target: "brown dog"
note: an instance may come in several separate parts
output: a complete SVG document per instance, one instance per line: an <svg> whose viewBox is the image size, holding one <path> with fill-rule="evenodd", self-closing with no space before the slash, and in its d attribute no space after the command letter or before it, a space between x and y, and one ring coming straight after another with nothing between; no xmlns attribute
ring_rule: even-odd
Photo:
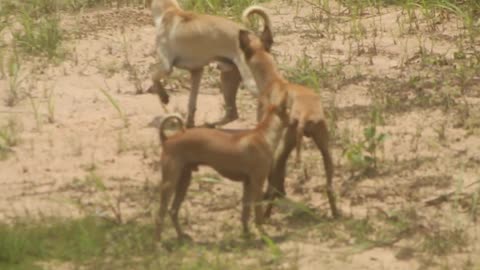
<svg viewBox="0 0 480 270"><path fill-rule="evenodd" d="M276 67L272 56L267 51L265 46L260 39L246 31L239 30L239 34L240 46L244 53L245 57L263 97L267 99L258 104L277 104L279 97L284 95L284 91L288 92L287 105L290 110L290 125L284 132L282 142L275 152L275 163L269 178L269 187L266 197L272 199L278 196L285 196L284 182L288 157L292 150L297 146L297 162L300 158L301 139L304 136L312 138L322 154L326 175L327 184L326 190L333 217L338 217L339 213L336 206L336 200L332 186L333 170L333 164L331 155L328 144L329 136L326 118L323 110L320 96L316 94L313 90L303 86L290 83L281 76ZM270 202L266 212L267 218L271 213L272 203ZM260 106L259 115L264 111Z"/></svg>
<svg viewBox="0 0 480 270"><path fill-rule="evenodd" d="M261 203L263 185L267 178L273 162L273 154L278 144L282 134L288 123L288 114L286 110L286 91L283 97L284 102L280 101L278 106L270 106L266 111L265 118L259 123L255 129L234 133L221 131L216 129L202 128L182 129L174 135L167 137L164 132L164 124L175 119L182 124L182 120L178 116L172 115L164 119L160 127L159 133L163 148L161 159L162 181L160 185L160 206L156 223L156 238L160 241L165 217L172 195L174 194L174 200L169 212L179 239L190 238L181 229L178 220L178 212L187 192L191 179L192 171L201 165L210 166L223 176L235 181L243 182L243 206L241 219L244 232L248 233L248 223L252 202L255 209L255 222L258 226L262 223L263 213Z"/></svg>
<svg viewBox="0 0 480 270"><path fill-rule="evenodd" d="M226 113L224 118L211 125L225 124L239 118L236 106L236 93L242 79L247 87L254 95L258 95L257 88L246 63L242 52L239 47L238 40L238 30L247 28L241 25L222 17L194 13L182 10L176 0L154 0L152 4L152 12L156 29L156 63L153 67L152 74L153 84L148 91L158 94L162 103L167 104L170 99L160 81L168 76L174 67L190 70L191 76L191 88L186 125L190 127L194 125L194 116L199 88L204 66L212 62L221 62L221 88L226 105ZM273 42L271 31L271 25L269 17L263 8L256 6L251 6L244 11L243 17L245 21L251 14L258 14L263 18L265 26L262 35L270 39L262 39L269 49Z"/></svg>

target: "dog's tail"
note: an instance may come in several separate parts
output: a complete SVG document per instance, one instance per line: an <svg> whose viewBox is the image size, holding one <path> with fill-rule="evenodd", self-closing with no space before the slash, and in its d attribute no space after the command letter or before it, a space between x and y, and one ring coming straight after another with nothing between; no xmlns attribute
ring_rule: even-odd
<svg viewBox="0 0 480 270"><path fill-rule="evenodd" d="M243 13L242 14L242 19L244 23L247 23L248 19L252 14L256 14L262 17L264 24L264 31L267 29L271 31L272 28L271 21L266 9L262 7L257 5L253 5L245 9Z"/></svg>
<svg viewBox="0 0 480 270"><path fill-rule="evenodd" d="M185 127L183 119L177 114L171 114L162 119L159 129L159 132L160 140L162 144L163 145L166 140L167 142L168 137L165 133L165 127L167 123L175 120L180 126L179 130L180 130L183 132L185 129Z"/></svg>
<svg viewBox="0 0 480 270"><path fill-rule="evenodd" d="M306 118L302 116L298 122L297 126L296 139L296 163L298 166L301 162L301 157L302 143L302 139L304 135L304 131L306 123Z"/></svg>
<svg viewBox="0 0 480 270"><path fill-rule="evenodd" d="M264 27L262 35L262 40L265 46L267 51L269 51L273 43L272 26L271 20L269 15L268 14L266 9L260 6L254 5L245 9L242 15L242 19L244 23L248 23L248 19L252 14L256 14L263 18Z"/></svg>

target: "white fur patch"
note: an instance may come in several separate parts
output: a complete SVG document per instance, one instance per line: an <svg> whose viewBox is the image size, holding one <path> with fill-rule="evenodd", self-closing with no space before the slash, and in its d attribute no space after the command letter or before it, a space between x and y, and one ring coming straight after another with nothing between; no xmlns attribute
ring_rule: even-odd
<svg viewBox="0 0 480 270"><path fill-rule="evenodd" d="M160 27L164 28L162 26L162 25L164 17L163 13L161 16L155 18L154 21L155 25L157 29Z"/></svg>
<svg viewBox="0 0 480 270"><path fill-rule="evenodd" d="M170 39L173 39L174 35L175 36L178 25L180 23L180 19L178 17L174 17L171 28L170 27L169 35Z"/></svg>

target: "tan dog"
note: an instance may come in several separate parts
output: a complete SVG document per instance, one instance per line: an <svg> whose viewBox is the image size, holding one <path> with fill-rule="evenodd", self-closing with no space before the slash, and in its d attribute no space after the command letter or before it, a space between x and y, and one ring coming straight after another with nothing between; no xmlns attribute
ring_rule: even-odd
<svg viewBox="0 0 480 270"><path fill-rule="evenodd" d="M226 113L223 119L217 121L214 125L226 124L238 118L235 99L237 90L242 79L247 87L254 95L258 95L257 89L239 46L238 39L238 30L247 28L241 25L222 17L194 13L182 10L176 0L154 0L152 4L152 12L156 29L156 63L153 67L152 74L153 84L147 92L158 93L161 102L165 104L169 102L169 97L162 85L160 80L168 76L174 67L189 70L191 74L191 91L188 105L187 124L188 128L194 125L194 116L199 88L204 66L212 62L221 62L221 86L226 106ZM251 6L244 11L243 16L244 20L252 14L258 14L263 18L265 27L262 35L270 39L263 39L269 50L273 42L271 31L271 25L269 17L263 8L256 6Z"/></svg>
<svg viewBox="0 0 480 270"><path fill-rule="evenodd" d="M264 214L260 203L263 196L263 186L269 174L273 161L273 154L288 123L288 115L285 102L286 96L286 91L283 97L284 102L279 101L279 106L270 106L266 113L264 118L255 129L234 133L222 131L216 129L202 128L182 129L177 134L167 137L164 132L165 123L175 119L182 124L182 119L175 115L164 118L160 127L159 133L163 148L161 159L162 181L160 185L160 206L156 223L156 238L160 241L163 228L164 220L172 195L175 195L169 212L178 236L180 240L190 237L181 230L178 218L178 212L187 192L191 179L192 171L201 165L210 166L223 176L235 181L243 182L243 206L241 219L244 232L248 234L248 222L252 204L254 204L255 214L255 223L260 226Z"/></svg>
<svg viewBox="0 0 480 270"><path fill-rule="evenodd" d="M278 196L285 196L284 182L288 157L292 150L297 146L297 161L300 160L301 139L304 136L312 138L320 151L322 155L326 174L326 183L327 194L333 217L338 217L339 213L336 206L336 200L332 186L333 170L333 164L331 155L328 144L329 136L326 119L323 109L320 96L316 94L313 90L303 86L290 83L282 77L275 65L273 57L266 50L265 46L260 39L246 31L240 30L239 34L240 46L245 54L245 57L263 97L268 99L258 104L276 104L284 94L284 90L288 92L288 100L287 105L290 110L290 124L283 135L283 143L279 145L275 154L275 163L269 178L269 189L267 193L267 198L272 199ZM267 208L266 217L270 216L271 212L272 204L271 202ZM259 114L264 110L260 107Z"/></svg>

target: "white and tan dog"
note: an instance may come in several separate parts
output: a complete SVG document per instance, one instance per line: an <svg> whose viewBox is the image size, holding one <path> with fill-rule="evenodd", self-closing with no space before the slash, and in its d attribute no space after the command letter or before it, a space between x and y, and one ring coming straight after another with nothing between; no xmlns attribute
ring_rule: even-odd
<svg viewBox="0 0 480 270"><path fill-rule="evenodd" d="M225 118L214 124L225 124L238 118L235 101L236 92L242 79L247 87L254 95L258 95L257 87L248 67L242 52L239 46L238 35L239 30L247 30L242 25L221 17L195 13L183 10L175 0L154 0L151 7L156 29L156 63L153 67L152 74L153 85L148 92L157 93L164 104L168 103L169 98L160 81L172 72L173 67L189 70L191 74L191 88L186 125L190 127L194 125L194 118L197 97L204 66L212 62L222 62L222 88L227 110ZM264 19L264 28L262 37L269 37L262 40L269 50L273 42L271 30L271 23L269 17L263 8L256 6L251 6L244 11L243 15L244 19L253 14L259 14Z"/></svg>

